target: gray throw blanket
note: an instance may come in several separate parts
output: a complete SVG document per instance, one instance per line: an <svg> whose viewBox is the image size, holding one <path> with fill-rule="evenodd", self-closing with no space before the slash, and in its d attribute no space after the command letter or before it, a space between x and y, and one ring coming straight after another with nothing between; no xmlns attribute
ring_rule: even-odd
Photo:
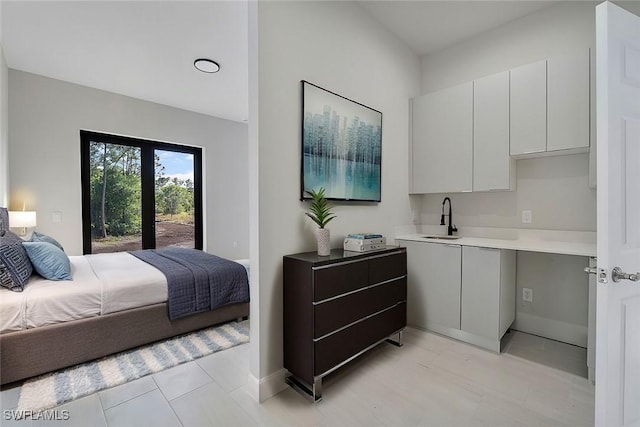
<svg viewBox="0 0 640 427"><path fill-rule="evenodd" d="M130 251L131 254L157 268L166 276L168 287L168 296L169 318L174 319L185 316L215 309L228 304L249 302L249 288L247 274L245 267L238 263L203 252L199 250L176 247L167 247L156 250L150 250Z"/></svg>

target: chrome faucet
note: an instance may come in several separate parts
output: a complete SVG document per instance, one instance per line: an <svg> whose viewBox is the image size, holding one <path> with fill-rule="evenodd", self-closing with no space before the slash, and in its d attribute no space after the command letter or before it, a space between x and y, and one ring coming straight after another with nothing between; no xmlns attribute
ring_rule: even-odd
<svg viewBox="0 0 640 427"><path fill-rule="evenodd" d="M447 230L447 235L452 236L453 232L457 232L458 231L455 225L452 224L452 210L451 201L449 197L445 197L442 203L442 206L441 221L440 225L445 225L445 215L444 211L446 202L449 201L449 210L448 214L449 220L449 224Z"/></svg>

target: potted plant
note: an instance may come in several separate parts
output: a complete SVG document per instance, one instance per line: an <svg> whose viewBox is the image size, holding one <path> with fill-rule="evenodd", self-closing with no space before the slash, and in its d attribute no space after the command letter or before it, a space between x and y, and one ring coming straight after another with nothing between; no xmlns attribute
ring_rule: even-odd
<svg viewBox="0 0 640 427"><path fill-rule="evenodd" d="M313 190L304 191L311 197L311 204L306 215L314 221L319 227L316 231L316 235L318 251L318 255L323 256L328 256L330 253L330 230L324 227L337 216L332 213L332 212L325 196L325 189L321 187L317 191Z"/></svg>

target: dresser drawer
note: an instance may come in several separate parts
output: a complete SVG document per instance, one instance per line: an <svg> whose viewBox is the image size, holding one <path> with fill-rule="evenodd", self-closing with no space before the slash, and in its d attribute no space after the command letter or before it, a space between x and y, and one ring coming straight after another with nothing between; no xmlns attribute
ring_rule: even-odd
<svg viewBox="0 0 640 427"><path fill-rule="evenodd" d="M379 285L369 288L369 300L374 313L398 302L402 302L407 300L407 275L398 279Z"/></svg>
<svg viewBox="0 0 640 427"><path fill-rule="evenodd" d="M406 301L406 276L399 279L343 296L314 306L314 338L318 338L331 332L402 301Z"/></svg>
<svg viewBox="0 0 640 427"><path fill-rule="evenodd" d="M355 324L341 331L326 337L314 343L315 349L315 358L314 375L320 375L343 362L366 348L406 326L406 303L400 303L395 306L363 321Z"/></svg>
<svg viewBox="0 0 640 427"><path fill-rule="evenodd" d="M314 269L313 278L313 301L319 301L368 286L368 275L369 271L368 262L366 259L361 261L349 262L337 265L325 266Z"/></svg>
<svg viewBox="0 0 640 427"><path fill-rule="evenodd" d="M396 278L407 274L407 256L405 251L397 254L373 256L370 260L369 265L369 283L373 284Z"/></svg>

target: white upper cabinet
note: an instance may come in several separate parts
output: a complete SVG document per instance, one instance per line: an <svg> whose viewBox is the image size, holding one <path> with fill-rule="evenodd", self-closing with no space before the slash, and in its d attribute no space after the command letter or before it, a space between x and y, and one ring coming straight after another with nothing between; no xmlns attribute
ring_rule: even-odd
<svg viewBox="0 0 640 427"><path fill-rule="evenodd" d="M590 51L586 48L575 52L553 57L548 60L522 66L511 70L510 143L512 156L525 157L534 157L538 155L550 155L569 154L588 151L590 144Z"/></svg>
<svg viewBox="0 0 640 427"><path fill-rule="evenodd" d="M515 159L586 152L590 149L591 80L589 48L522 66L412 99L410 157L410 194L508 190L515 190Z"/></svg>
<svg viewBox="0 0 640 427"><path fill-rule="evenodd" d="M549 59L547 65L547 95L548 99L547 112L547 151L589 148L590 131L590 57L588 48L579 51L555 57Z"/></svg>
<svg viewBox="0 0 640 427"><path fill-rule="evenodd" d="M412 99L411 193L443 193L472 191L473 135L473 81L462 84Z"/></svg>
<svg viewBox="0 0 640 427"><path fill-rule="evenodd" d="M515 166L510 157L509 132L509 71L488 76L474 81L473 155L473 191L513 190L515 186Z"/></svg>
<svg viewBox="0 0 640 427"><path fill-rule="evenodd" d="M511 84L510 93L510 152L512 156L535 153L542 153L546 151L547 140L547 112L546 61L540 61L535 63L522 66L511 70L510 79Z"/></svg>

